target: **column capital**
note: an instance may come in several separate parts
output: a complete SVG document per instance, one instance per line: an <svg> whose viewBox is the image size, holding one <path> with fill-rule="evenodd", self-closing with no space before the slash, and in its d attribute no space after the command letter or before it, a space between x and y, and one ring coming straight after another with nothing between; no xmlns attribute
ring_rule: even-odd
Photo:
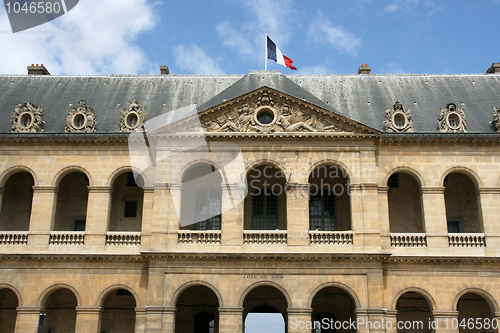
<svg viewBox="0 0 500 333"><path fill-rule="evenodd" d="M244 310L244 308L240 307L233 307L235 308L229 307L219 307L218 310L219 314L242 314Z"/></svg>
<svg viewBox="0 0 500 333"><path fill-rule="evenodd" d="M111 193L112 189L112 187L110 186L87 186L89 193Z"/></svg>
<svg viewBox="0 0 500 333"><path fill-rule="evenodd" d="M389 187L387 186L383 187L377 187L377 189L378 193L383 194L387 194L389 190Z"/></svg>
<svg viewBox="0 0 500 333"><path fill-rule="evenodd" d="M56 186L33 186L32 188L35 194L36 193L57 193L58 189Z"/></svg>
<svg viewBox="0 0 500 333"><path fill-rule="evenodd" d="M291 307L287 308L287 313L290 314L311 314L313 309L311 308L289 308Z"/></svg>
<svg viewBox="0 0 500 333"><path fill-rule="evenodd" d="M19 313L28 314L40 314L44 309L43 307L39 306L26 306L22 307L17 307L16 310L19 315Z"/></svg>
<svg viewBox="0 0 500 333"><path fill-rule="evenodd" d="M424 187L421 187L422 194L444 194L445 188L444 186L437 186L433 187L428 186Z"/></svg>
<svg viewBox="0 0 500 333"><path fill-rule="evenodd" d="M457 311L451 311L437 310L433 310L432 313L434 317L458 317L459 312Z"/></svg>
<svg viewBox="0 0 500 333"><path fill-rule="evenodd" d="M500 188L484 187L479 187L478 190L480 194L500 194Z"/></svg>
<svg viewBox="0 0 500 333"><path fill-rule="evenodd" d="M176 311L176 307L174 306L147 306L144 308L146 313L152 314L157 313L157 314L166 313L175 313Z"/></svg>
<svg viewBox="0 0 500 333"><path fill-rule="evenodd" d="M93 306L77 306L76 308L76 312L79 313L93 313L95 314L100 313L101 309L101 307Z"/></svg>
<svg viewBox="0 0 500 333"><path fill-rule="evenodd" d="M154 187L144 187L143 189L144 193L154 193Z"/></svg>

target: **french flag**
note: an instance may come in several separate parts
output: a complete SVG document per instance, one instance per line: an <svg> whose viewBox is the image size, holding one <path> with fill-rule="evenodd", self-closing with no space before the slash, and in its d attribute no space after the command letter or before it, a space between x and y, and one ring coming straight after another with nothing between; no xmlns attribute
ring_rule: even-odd
<svg viewBox="0 0 500 333"><path fill-rule="evenodd" d="M273 60L279 64L288 67L293 70L297 70L297 68L292 65L293 61L293 60L282 54L280 50L272 40L268 37L267 38L267 58Z"/></svg>

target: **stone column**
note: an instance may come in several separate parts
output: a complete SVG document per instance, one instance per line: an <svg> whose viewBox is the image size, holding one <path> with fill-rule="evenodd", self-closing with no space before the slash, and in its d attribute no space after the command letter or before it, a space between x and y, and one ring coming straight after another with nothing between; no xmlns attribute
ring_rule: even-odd
<svg viewBox="0 0 500 333"><path fill-rule="evenodd" d="M424 216L425 230L427 238L427 248L445 248L449 247L447 225L445 200L444 195L445 187L423 187L422 192L423 212Z"/></svg>
<svg viewBox="0 0 500 333"><path fill-rule="evenodd" d="M314 325L312 318L312 308L287 308L288 320L288 330L285 329L286 332L291 333L310 333L312 325Z"/></svg>
<svg viewBox="0 0 500 333"><path fill-rule="evenodd" d="M15 329L15 333L33 333L37 332L40 314L42 311L41 307L34 306L32 307L17 307L17 315Z"/></svg>
<svg viewBox="0 0 500 333"><path fill-rule="evenodd" d="M243 332L243 308L223 308L219 307L218 311L219 315L219 333L239 333Z"/></svg>
<svg viewBox="0 0 500 333"><path fill-rule="evenodd" d="M151 246L151 237L153 221L154 194L154 188L144 188L143 205L142 221L141 232L141 247L147 251Z"/></svg>
<svg viewBox="0 0 500 333"><path fill-rule="evenodd" d="M378 206L378 188L376 184L350 184L352 220L352 227L354 234L354 247L362 247L364 252L380 251L380 230L378 216L379 207Z"/></svg>
<svg viewBox="0 0 500 333"><path fill-rule="evenodd" d="M172 200L171 192L177 192L180 196L180 184L170 184L167 188L167 184L163 183L156 183L154 187L154 194L153 217L151 229L151 251L167 251L167 247L177 246L177 241L179 225L179 219Z"/></svg>
<svg viewBox="0 0 500 333"><path fill-rule="evenodd" d="M293 246L309 246L310 243L309 234L309 184L289 183L285 185L287 204L287 233L288 245Z"/></svg>
<svg viewBox="0 0 500 333"><path fill-rule="evenodd" d="M169 324L169 321L165 322L165 316L169 317L167 312L164 317L164 307L160 306L145 306L146 324L146 332L151 333L174 333L175 329L173 325L174 321L172 318L172 325L164 325ZM175 318L175 310L174 314L173 318Z"/></svg>
<svg viewBox="0 0 500 333"><path fill-rule="evenodd" d="M28 244L30 245L45 246L49 244L50 231L52 230L54 220L57 198L58 187L53 186L33 186L33 194L32 205L29 228L29 233Z"/></svg>
<svg viewBox="0 0 500 333"><path fill-rule="evenodd" d="M135 310L136 317L135 320L135 333L145 333L146 331L146 309L143 307L136 307Z"/></svg>
<svg viewBox="0 0 500 333"><path fill-rule="evenodd" d="M377 191L378 191L379 220L381 238L381 245L382 249L390 249L391 245L390 234L390 223L389 214L388 193L389 187L378 187Z"/></svg>
<svg viewBox="0 0 500 333"><path fill-rule="evenodd" d="M106 234L108 230L111 200L111 195L112 187L108 186L89 186L86 220L85 233L85 246L104 247L106 240Z"/></svg>
<svg viewBox="0 0 500 333"><path fill-rule="evenodd" d="M435 325L434 333L458 333L459 331L458 326L455 330L453 327L456 326L458 318L458 311L439 311L433 310L433 325ZM452 323L455 322L455 324Z"/></svg>
<svg viewBox="0 0 500 333"><path fill-rule="evenodd" d="M482 212L482 220L484 228L485 240L487 248L496 249L500 249L500 205L498 204L500 201L500 190L495 188L479 188L480 204L480 209ZM492 254L493 256L496 254Z"/></svg>
<svg viewBox="0 0 500 333"><path fill-rule="evenodd" d="M160 332L165 333L175 333L175 325L176 311L176 307L172 306L168 307L164 307L163 310L163 318L162 324L163 330ZM147 332L150 333L149 329Z"/></svg>
<svg viewBox="0 0 500 333"><path fill-rule="evenodd" d="M368 324L369 320L370 320L368 312L368 309L364 309L360 308L359 309L355 309L356 318L355 319L357 324L356 325L357 329L356 332L359 333L368 333L370 332Z"/></svg>
<svg viewBox="0 0 500 333"><path fill-rule="evenodd" d="M76 308L76 324L75 333L99 333L99 327L100 313L101 307L81 306Z"/></svg>
<svg viewBox="0 0 500 333"><path fill-rule="evenodd" d="M237 184L233 185L227 185L223 184L223 188L227 189L222 192L222 207L223 211L221 217L221 245L234 245L239 246L243 245L243 230L244 208L244 189ZM234 207L225 211L228 207Z"/></svg>
<svg viewBox="0 0 500 333"><path fill-rule="evenodd" d="M386 333L397 333L397 310L386 310L386 314L385 318L386 324Z"/></svg>

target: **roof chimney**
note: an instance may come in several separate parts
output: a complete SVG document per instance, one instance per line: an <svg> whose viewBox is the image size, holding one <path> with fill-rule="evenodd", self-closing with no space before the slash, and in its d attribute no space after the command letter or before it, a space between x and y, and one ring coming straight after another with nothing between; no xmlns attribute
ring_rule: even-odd
<svg viewBox="0 0 500 333"><path fill-rule="evenodd" d="M37 63L36 66L32 64L31 66L27 66L28 74L29 75L51 75L44 65L42 64L39 66Z"/></svg>
<svg viewBox="0 0 500 333"><path fill-rule="evenodd" d="M358 70L358 74L370 74L371 70L371 66L367 66L369 65L366 63L365 64L361 64L361 65Z"/></svg>
<svg viewBox="0 0 500 333"><path fill-rule="evenodd" d="M486 71L486 74L496 74L500 73L500 63L492 63L491 67Z"/></svg>
<svg viewBox="0 0 500 333"><path fill-rule="evenodd" d="M166 66L160 66L161 75L166 75L170 74L168 66L164 65Z"/></svg>

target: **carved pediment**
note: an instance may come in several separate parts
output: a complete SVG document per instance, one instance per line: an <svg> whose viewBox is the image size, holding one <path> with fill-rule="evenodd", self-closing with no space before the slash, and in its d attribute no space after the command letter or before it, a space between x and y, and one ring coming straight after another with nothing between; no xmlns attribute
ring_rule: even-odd
<svg viewBox="0 0 500 333"><path fill-rule="evenodd" d="M341 133L374 133L365 126L327 110L321 109L294 97L266 88L262 88L251 93L213 108L203 111L199 115L202 128L206 132L260 133L264 134L277 133L293 133L297 132L308 133L336 132Z"/></svg>

